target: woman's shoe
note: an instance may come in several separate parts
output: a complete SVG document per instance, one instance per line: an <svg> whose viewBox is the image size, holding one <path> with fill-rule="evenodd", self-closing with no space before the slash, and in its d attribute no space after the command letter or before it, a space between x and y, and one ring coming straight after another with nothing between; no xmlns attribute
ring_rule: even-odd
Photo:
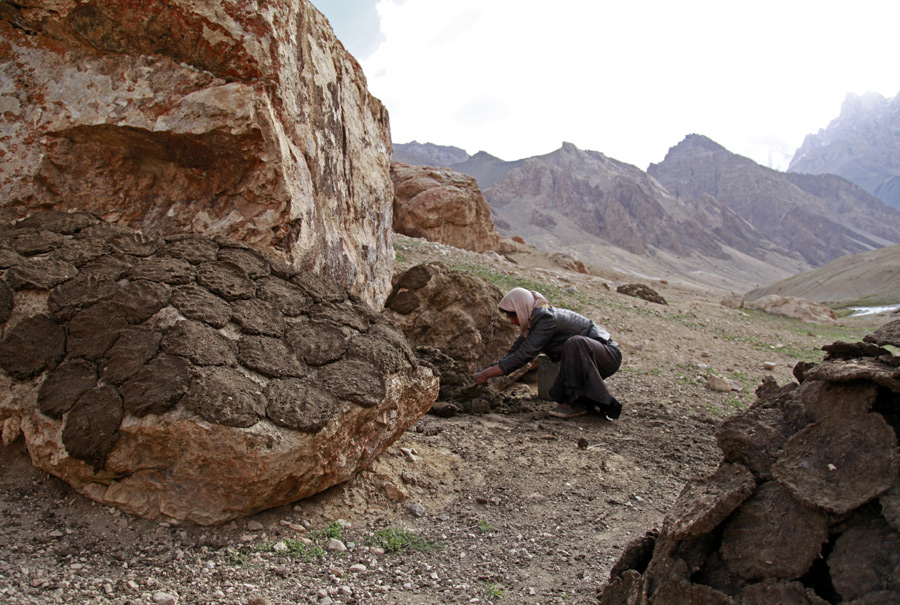
<svg viewBox="0 0 900 605"><path fill-rule="evenodd" d="M585 415L586 413L585 409L574 408L568 405L561 404L548 412L549 415L560 418L570 418Z"/></svg>

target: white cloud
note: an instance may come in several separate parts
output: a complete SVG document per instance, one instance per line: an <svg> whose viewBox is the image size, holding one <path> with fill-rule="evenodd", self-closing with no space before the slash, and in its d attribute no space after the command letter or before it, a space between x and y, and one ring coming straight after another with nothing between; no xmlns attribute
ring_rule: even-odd
<svg viewBox="0 0 900 605"><path fill-rule="evenodd" d="M731 150L765 164L799 146L806 134L817 132L837 116L846 93L874 91L890 97L900 92L900 70L896 69L895 30L900 8L893 0L859 0L852 4L830 0L762 0L752 3L691 0L610 1L562 0L379 0L377 7L382 38L376 50L361 60L371 91L389 108L394 142L420 141L461 147L472 153L483 150L509 160L550 152L566 141L645 168L689 133L704 134Z"/></svg>

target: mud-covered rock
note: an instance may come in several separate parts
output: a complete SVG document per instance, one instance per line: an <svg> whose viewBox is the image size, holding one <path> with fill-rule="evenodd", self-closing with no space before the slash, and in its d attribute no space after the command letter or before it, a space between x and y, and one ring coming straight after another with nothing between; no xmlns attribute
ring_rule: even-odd
<svg viewBox="0 0 900 605"><path fill-rule="evenodd" d="M664 305L668 304L666 300L656 291L645 284L635 283L631 284L623 284L617 287L616 291L621 294L638 298L654 303Z"/></svg>
<svg viewBox="0 0 900 605"><path fill-rule="evenodd" d="M835 343L824 348L829 354L821 364L804 363L795 374L802 383L779 387L770 379L757 388L758 400L748 409L724 421L716 436L725 458L711 478L690 483L669 512L647 560L620 559L600 595L600 603L693 603L722 602L748 604L894 603L900 591L900 477L898 358L879 345L891 345L895 327L890 324L861 343Z"/></svg>
<svg viewBox="0 0 900 605"><path fill-rule="evenodd" d="M864 342L874 344L879 346L890 345L900 348L900 319L889 322L881 326L873 333L864 337Z"/></svg>
<svg viewBox="0 0 900 605"><path fill-rule="evenodd" d="M844 514L877 497L889 489L900 471L900 455L898 451L896 434L880 414L869 413L844 416L828 416L806 428L791 438L773 467L773 474L778 481L789 488L799 501L835 514Z"/></svg>
<svg viewBox="0 0 900 605"><path fill-rule="evenodd" d="M94 219L68 221L56 214L46 221L62 232L48 231L39 218L3 229L0 248L11 250L12 239L24 254L9 255L10 267L0 270L1 285L15 268L39 269L27 288L4 290L10 311L0 344L0 411L6 443L23 434L35 465L58 476L92 499L148 518L178 523L214 524L312 495L356 475L433 405L439 382L427 366L419 364L404 336L392 322L327 278L293 271L250 248L225 239L147 237ZM56 263L43 261L65 250L69 259L91 250L60 277Z"/></svg>
<svg viewBox="0 0 900 605"><path fill-rule="evenodd" d="M13 377L19 379L28 379L56 365L64 356L66 347L65 331L62 327L45 314L36 314L23 320L8 330L0 344L0 368Z"/></svg>
<svg viewBox="0 0 900 605"><path fill-rule="evenodd" d="M720 553L731 571L748 580L760 580L771 578L791 580L798 578L808 571L814 560L818 557L827 538L827 521L824 514L795 500L789 491L776 482L765 482L754 493L724 526Z"/></svg>
<svg viewBox="0 0 900 605"><path fill-rule="evenodd" d="M669 533L677 540L681 540L701 535L710 531L721 523L745 500L752 494L756 486L756 482L752 474L740 465L727 464L719 467L714 474L702 481L693 481L687 486L669 512L664 525Z"/></svg>
<svg viewBox="0 0 900 605"><path fill-rule="evenodd" d="M385 304L386 313L400 326L412 346L430 346L436 348L473 372L499 360L507 351L517 335L517 331L499 311L497 306L503 295L499 289L482 278L452 270L438 262L413 267L396 277L394 287Z"/></svg>
<svg viewBox="0 0 900 605"><path fill-rule="evenodd" d="M900 534L881 520L850 528L835 541L834 550L827 560L835 590L846 601L862 598L868 594L883 591L893 591L900 592Z"/></svg>
<svg viewBox="0 0 900 605"><path fill-rule="evenodd" d="M451 417L461 413L477 414L490 412L492 408L498 403L498 394L484 385L480 385L475 383L471 372L466 367L434 347L418 346L415 351L421 363L429 365L440 377L439 401L429 410L432 414L444 417Z"/></svg>

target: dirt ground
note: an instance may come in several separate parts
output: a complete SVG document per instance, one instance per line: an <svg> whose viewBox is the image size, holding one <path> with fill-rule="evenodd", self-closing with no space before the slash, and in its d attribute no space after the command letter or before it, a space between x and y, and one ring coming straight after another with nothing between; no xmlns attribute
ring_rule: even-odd
<svg viewBox="0 0 900 605"><path fill-rule="evenodd" d="M397 237L398 271L419 263L435 261L483 275L503 289L517 285L540 289L552 303L577 310L607 327L624 352L623 368L607 382L624 407L622 417L613 423L592 415L562 421L545 414L553 405L537 397L536 379L530 376L502 392L502 404L488 414L440 418L427 413L370 468L351 481L315 497L216 528L174 527L139 519L89 501L56 478L32 468L20 440L0 450L0 603L221 603L254 605L292 603L541 603L593 603L627 542L658 526L687 481L711 471L720 461L714 433L721 420L753 403L755 387L769 374L781 385L793 380L792 368L800 360L821 360L820 346L839 340L856 341L892 317L846 318L829 327L721 306L723 294L592 268L591 276L568 271L533 249L503 257L470 253L413 239ZM668 300L665 306L617 294L616 285L636 282L648 284ZM706 376L712 373L732 381L737 390L722 392L708 389Z"/></svg>

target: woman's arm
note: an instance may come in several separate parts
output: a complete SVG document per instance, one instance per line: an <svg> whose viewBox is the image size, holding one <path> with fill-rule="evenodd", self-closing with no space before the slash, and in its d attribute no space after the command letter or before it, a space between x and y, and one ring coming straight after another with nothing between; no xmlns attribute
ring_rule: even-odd
<svg viewBox="0 0 900 605"><path fill-rule="evenodd" d="M503 375L503 371L500 366L495 364L479 372L474 375L474 379L477 384L481 384L487 381L488 379L502 375Z"/></svg>

